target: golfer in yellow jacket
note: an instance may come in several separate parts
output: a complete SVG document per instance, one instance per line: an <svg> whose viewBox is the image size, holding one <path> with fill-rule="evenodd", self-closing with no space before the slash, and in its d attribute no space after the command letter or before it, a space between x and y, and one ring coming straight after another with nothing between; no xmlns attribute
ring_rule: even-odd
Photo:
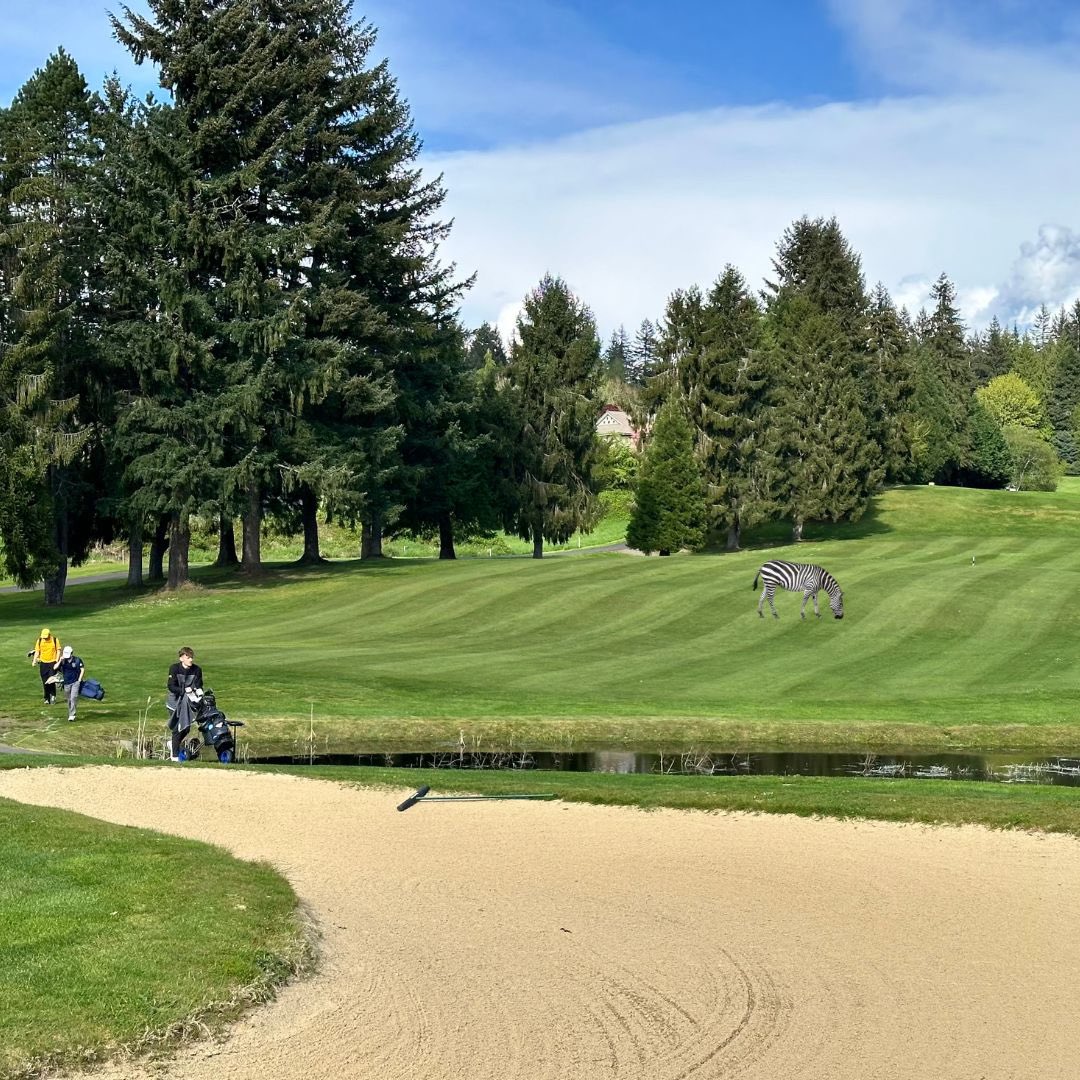
<svg viewBox="0 0 1080 1080"><path fill-rule="evenodd" d="M43 689L44 701L45 705L53 705L56 697L56 683L52 681L56 671L56 666L61 656L62 647L59 639L47 628L43 628L31 653L31 663L38 665Z"/></svg>

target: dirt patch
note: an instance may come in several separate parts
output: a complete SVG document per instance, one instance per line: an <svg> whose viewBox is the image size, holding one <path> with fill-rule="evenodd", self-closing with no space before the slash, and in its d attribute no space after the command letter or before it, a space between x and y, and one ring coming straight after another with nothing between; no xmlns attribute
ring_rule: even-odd
<svg viewBox="0 0 1080 1080"><path fill-rule="evenodd" d="M1069 838L958 829L671 811L651 812L525 801L422 805L399 815L394 807L408 792L364 790L300 778L180 767L165 769L36 769L0 772L0 795L215 842L244 858L268 860L284 873L320 922L323 969L238 1025L222 1042L198 1044L149 1074L126 1065L94 1075L117 1080L149 1075L196 1080L396 1080L533 1080L614 1077L638 1080L864 1080L868 1078L1075 1078L1075 1002L1080 999L1080 844Z"/></svg>

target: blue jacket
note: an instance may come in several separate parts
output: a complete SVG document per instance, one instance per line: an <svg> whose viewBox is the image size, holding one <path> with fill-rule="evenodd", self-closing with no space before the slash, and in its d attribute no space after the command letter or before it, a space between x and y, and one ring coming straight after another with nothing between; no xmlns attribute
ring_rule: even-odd
<svg viewBox="0 0 1080 1080"><path fill-rule="evenodd" d="M77 656L73 655L66 659L61 659L57 665L57 671L61 676L65 686L80 682L80 674L84 667L82 659Z"/></svg>

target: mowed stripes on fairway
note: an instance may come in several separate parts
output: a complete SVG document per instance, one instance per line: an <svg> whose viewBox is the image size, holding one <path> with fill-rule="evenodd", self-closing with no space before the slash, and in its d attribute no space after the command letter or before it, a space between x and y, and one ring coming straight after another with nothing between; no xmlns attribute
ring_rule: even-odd
<svg viewBox="0 0 1080 1080"><path fill-rule="evenodd" d="M259 717L429 717L486 718L555 717L726 717L768 722L873 720L914 723L1040 723L1069 721L1080 684L1080 575L1074 538L1080 534L1080 483L1069 478L1055 494L904 488L879 496L870 522L822 530L808 543L724 554L642 559L615 553L526 558L339 564L313 571L274 569L256 583L210 577L207 588L133 598L116 584L70 588L64 609L47 616L65 641L71 640L110 694L85 722L133 720L149 695L160 700L166 669L180 644L191 644L228 712L257 723ZM835 575L844 591L847 618L799 621L796 595L778 596L779 621L758 619L752 582L757 566L772 556L817 562ZM0 596L0 647L8 657L22 657L45 617L39 596ZM0 709L15 720L39 714L29 666L0 665Z"/></svg>

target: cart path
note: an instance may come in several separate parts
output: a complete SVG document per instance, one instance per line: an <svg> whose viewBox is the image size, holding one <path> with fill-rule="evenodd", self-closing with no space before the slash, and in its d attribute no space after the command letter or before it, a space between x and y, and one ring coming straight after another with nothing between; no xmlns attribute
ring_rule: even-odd
<svg viewBox="0 0 1080 1080"><path fill-rule="evenodd" d="M146 1073L122 1064L93 1075L111 1080L150 1076L195 1080L538 1080L610 1078L641 1080L940 1080L1074 1080L1078 1069L1074 1038L1080 987L1080 842L1064 837L770 816L659 812L530 801L419 804L403 814L394 809L408 791L360 789L323 781L222 769L100 769L20 769L0 773L0 795L223 844L241 858L267 860L287 876L318 921L322 936L322 970L239 1023L222 1042L199 1043Z"/></svg>

